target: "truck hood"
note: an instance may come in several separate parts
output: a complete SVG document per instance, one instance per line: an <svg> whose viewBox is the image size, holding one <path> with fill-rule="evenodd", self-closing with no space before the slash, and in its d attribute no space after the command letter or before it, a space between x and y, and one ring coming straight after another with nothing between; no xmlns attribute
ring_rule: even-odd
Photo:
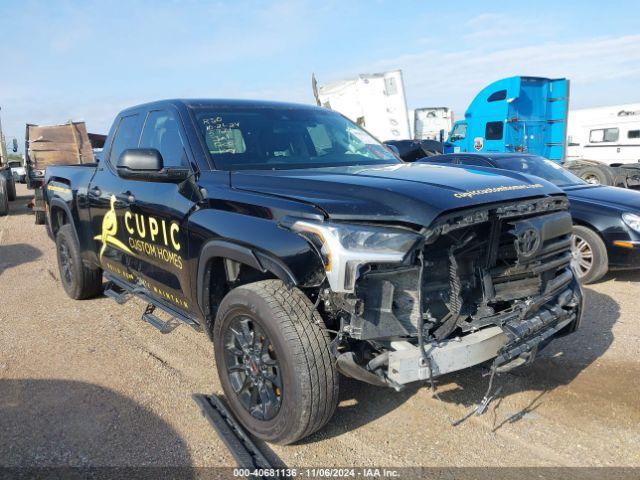
<svg viewBox="0 0 640 480"><path fill-rule="evenodd" d="M235 171L230 175L232 188L287 198L310 203L321 209L332 219L385 222L390 221L429 226L437 216L445 212L485 204L563 193L557 187L541 179L514 172L499 172L486 168L460 168L429 164L395 164L379 166L351 166L296 170Z"/></svg>
<svg viewBox="0 0 640 480"><path fill-rule="evenodd" d="M640 192L624 188L596 185L581 185L577 186L565 187L564 189L572 204L579 203L602 206L621 211L640 212Z"/></svg>

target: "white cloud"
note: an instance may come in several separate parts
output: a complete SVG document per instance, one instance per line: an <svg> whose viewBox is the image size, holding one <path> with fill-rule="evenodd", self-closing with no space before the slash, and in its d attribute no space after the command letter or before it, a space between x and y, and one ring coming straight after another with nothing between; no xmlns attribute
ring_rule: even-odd
<svg viewBox="0 0 640 480"><path fill-rule="evenodd" d="M461 114L477 92L489 83L504 77L518 75L569 78L572 82L572 97L581 96L580 89L585 87L585 91L606 89L609 82L623 79L629 83L625 91L611 91L611 103L624 103L638 100L640 95L635 86L640 78L640 34L613 37L603 37L564 42L546 42L533 45L497 48L474 47L453 52L430 50L380 60L358 68L357 73L380 71L399 68L403 70L409 106L416 107L444 104L452 106ZM579 102L585 104L584 98Z"/></svg>

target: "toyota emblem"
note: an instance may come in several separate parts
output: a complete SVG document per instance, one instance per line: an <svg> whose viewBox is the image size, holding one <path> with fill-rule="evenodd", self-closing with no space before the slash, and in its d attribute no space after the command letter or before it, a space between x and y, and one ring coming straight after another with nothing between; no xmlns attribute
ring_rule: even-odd
<svg viewBox="0 0 640 480"><path fill-rule="evenodd" d="M533 228L527 228L527 229L518 234L514 242L516 250L519 256L525 257L529 257L536 253L540 245L541 240L539 232Z"/></svg>

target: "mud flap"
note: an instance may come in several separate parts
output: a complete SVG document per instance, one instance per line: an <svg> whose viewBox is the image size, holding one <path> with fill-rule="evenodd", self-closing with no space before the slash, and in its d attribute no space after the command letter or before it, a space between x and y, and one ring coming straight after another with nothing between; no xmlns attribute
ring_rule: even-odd
<svg viewBox="0 0 640 480"><path fill-rule="evenodd" d="M192 397L199 407L203 415L214 428L229 450L237 462L239 468L246 469L270 469L274 468L264 456L251 439L246 431L242 428L233 415L219 397L215 395L194 394Z"/></svg>

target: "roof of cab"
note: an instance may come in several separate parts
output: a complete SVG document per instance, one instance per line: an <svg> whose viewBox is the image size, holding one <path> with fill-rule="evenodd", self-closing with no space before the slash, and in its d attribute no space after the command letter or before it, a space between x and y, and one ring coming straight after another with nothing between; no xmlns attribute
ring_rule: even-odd
<svg viewBox="0 0 640 480"><path fill-rule="evenodd" d="M205 108L209 107L218 108L267 108L298 109L319 109L326 110L314 105L262 100L234 99L164 99L130 107L122 111L122 113L134 110L165 107L171 105L178 107L195 108Z"/></svg>

